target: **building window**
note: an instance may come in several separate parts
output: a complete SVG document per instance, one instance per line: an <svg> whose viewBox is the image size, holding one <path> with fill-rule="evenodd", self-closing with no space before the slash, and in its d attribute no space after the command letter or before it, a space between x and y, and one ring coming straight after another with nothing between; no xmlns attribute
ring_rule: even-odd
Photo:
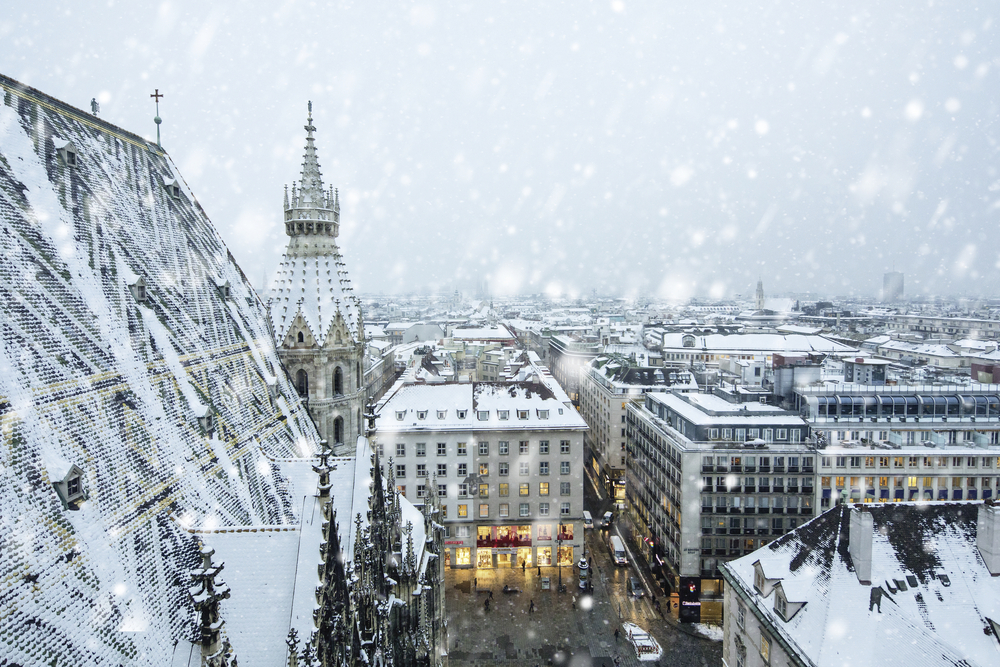
<svg viewBox="0 0 1000 667"><path fill-rule="evenodd" d="M405 417L406 411L396 411L396 417L397 421L402 421Z"/></svg>
<svg viewBox="0 0 1000 667"><path fill-rule="evenodd" d="M774 609L779 615L782 619L787 621L787 605L784 596L780 594L775 595Z"/></svg>
<svg viewBox="0 0 1000 667"><path fill-rule="evenodd" d="M519 441L519 454L524 455L529 454L529 441Z"/></svg>
<svg viewBox="0 0 1000 667"><path fill-rule="evenodd" d="M457 417L460 419L465 419L467 415L467 410L457 410Z"/></svg>
<svg viewBox="0 0 1000 667"><path fill-rule="evenodd" d="M484 456L489 455L489 442L478 442L478 451L480 456Z"/></svg>
<svg viewBox="0 0 1000 667"><path fill-rule="evenodd" d="M528 410L517 410L517 415L519 420L527 420L528 418Z"/></svg>
<svg viewBox="0 0 1000 667"><path fill-rule="evenodd" d="M481 503L479 506L479 518L489 518L489 505L485 503Z"/></svg>
<svg viewBox="0 0 1000 667"><path fill-rule="evenodd" d="M440 456L446 456L446 443L437 443L437 455Z"/></svg>
<svg viewBox="0 0 1000 667"><path fill-rule="evenodd" d="M404 498L406 495L406 486L404 485L397 485L397 490Z"/></svg>
<svg viewBox="0 0 1000 667"><path fill-rule="evenodd" d="M467 454L467 450L466 443L462 442L457 444L457 456L464 456Z"/></svg>
<svg viewBox="0 0 1000 667"><path fill-rule="evenodd" d="M396 443L396 457L405 457L405 443Z"/></svg>
<svg viewBox="0 0 1000 667"><path fill-rule="evenodd" d="M745 628L745 618L746 608L744 604L737 602L737 623L740 628Z"/></svg>
<svg viewBox="0 0 1000 667"><path fill-rule="evenodd" d="M406 475L406 468L405 464L396 464L396 478L404 478Z"/></svg>
<svg viewBox="0 0 1000 667"><path fill-rule="evenodd" d="M519 517L529 517L530 513L529 504L527 503L519 503Z"/></svg>
<svg viewBox="0 0 1000 667"><path fill-rule="evenodd" d="M526 496L530 495L530 483L519 483L519 496Z"/></svg>
<svg viewBox="0 0 1000 667"><path fill-rule="evenodd" d="M546 460L539 463L539 474L548 476L549 472L549 464Z"/></svg>
<svg viewBox="0 0 1000 667"><path fill-rule="evenodd" d="M539 442L539 454L544 455L549 454L549 443L546 439Z"/></svg>
<svg viewBox="0 0 1000 667"><path fill-rule="evenodd" d="M770 665L770 642L768 638L762 634L760 642L760 655L766 665Z"/></svg>
<svg viewBox="0 0 1000 667"><path fill-rule="evenodd" d="M447 485L443 484L439 484L437 487L438 497L447 497Z"/></svg>
<svg viewBox="0 0 1000 667"><path fill-rule="evenodd" d="M477 411L477 419L480 421L488 421L489 417L489 411Z"/></svg>
<svg viewBox="0 0 1000 667"><path fill-rule="evenodd" d="M427 477L426 464L417 464L417 477Z"/></svg>
<svg viewBox="0 0 1000 667"><path fill-rule="evenodd" d="M460 518L468 518L468 504L459 504L458 509L457 516Z"/></svg>
<svg viewBox="0 0 1000 667"><path fill-rule="evenodd" d="M569 482L560 482L560 495L567 496L571 495L571 486Z"/></svg>
<svg viewBox="0 0 1000 667"><path fill-rule="evenodd" d="M509 418L509 411L507 410L498 410L498 416L499 420L508 420Z"/></svg>
<svg viewBox="0 0 1000 667"><path fill-rule="evenodd" d="M519 473L521 476L525 476L529 475L529 462L519 462Z"/></svg>
<svg viewBox="0 0 1000 667"><path fill-rule="evenodd" d="M442 477L447 477L447 464L439 463L437 466L437 476Z"/></svg>
<svg viewBox="0 0 1000 667"><path fill-rule="evenodd" d="M509 473L509 464L506 462L500 462L499 465L499 472L498 470L500 476L507 476Z"/></svg>
<svg viewBox="0 0 1000 667"><path fill-rule="evenodd" d="M417 414L419 420L425 420L427 416L427 411L425 410L423 411L418 411Z"/></svg>
<svg viewBox="0 0 1000 667"><path fill-rule="evenodd" d="M446 418L446 415L447 411L445 410L437 410L437 417L440 421Z"/></svg>
<svg viewBox="0 0 1000 667"><path fill-rule="evenodd" d="M460 483L458 486L458 497L468 497L468 484L464 483Z"/></svg>
<svg viewBox="0 0 1000 667"><path fill-rule="evenodd" d="M509 451L509 441L499 441L498 443L499 455L508 455Z"/></svg>
<svg viewBox="0 0 1000 667"><path fill-rule="evenodd" d="M549 411L547 410L539 410L537 411L538 417L539 419L546 420L549 418Z"/></svg>
<svg viewBox="0 0 1000 667"><path fill-rule="evenodd" d="M426 443L416 443L416 456L421 457L426 456Z"/></svg>
<svg viewBox="0 0 1000 667"><path fill-rule="evenodd" d="M417 498L425 498L427 494L427 490L426 485L417 485Z"/></svg>
<svg viewBox="0 0 1000 667"><path fill-rule="evenodd" d="M565 517L570 515L570 502L562 502L560 509L560 515Z"/></svg>
<svg viewBox="0 0 1000 667"><path fill-rule="evenodd" d="M489 476L489 463L479 463L479 472L480 476Z"/></svg>
<svg viewBox="0 0 1000 667"><path fill-rule="evenodd" d="M499 483L499 497L509 497L509 483Z"/></svg>
<svg viewBox="0 0 1000 667"><path fill-rule="evenodd" d="M549 503L545 502L541 502L539 505L539 516L545 517L549 516Z"/></svg>
<svg viewBox="0 0 1000 667"><path fill-rule="evenodd" d="M782 429L778 428L780 429L776 429L776 440L783 441L787 439L787 429Z"/></svg>
<svg viewBox="0 0 1000 667"><path fill-rule="evenodd" d="M509 503L501 503L499 506L499 518L509 518Z"/></svg>
<svg viewBox="0 0 1000 667"><path fill-rule="evenodd" d="M567 475L565 474L570 474L570 461L562 461L560 464L560 474Z"/></svg>
<svg viewBox="0 0 1000 667"><path fill-rule="evenodd" d="M458 476L463 477L467 476L467 464L461 462L458 466Z"/></svg>
<svg viewBox="0 0 1000 667"><path fill-rule="evenodd" d="M570 440L560 440L560 454L570 454Z"/></svg>
<svg viewBox="0 0 1000 667"><path fill-rule="evenodd" d="M539 496L549 496L549 482L540 482L539 485Z"/></svg>

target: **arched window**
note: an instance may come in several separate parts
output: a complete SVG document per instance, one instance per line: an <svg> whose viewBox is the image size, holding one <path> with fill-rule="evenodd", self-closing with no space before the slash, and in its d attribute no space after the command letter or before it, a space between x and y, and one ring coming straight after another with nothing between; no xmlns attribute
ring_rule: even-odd
<svg viewBox="0 0 1000 667"><path fill-rule="evenodd" d="M334 391L335 395L341 395L344 393L343 388L343 373L339 365L334 372Z"/></svg>
<svg viewBox="0 0 1000 667"><path fill-rule="evenodd" d="M301 330L297 335L297 342L300 343L304 343L304 334Z"/></svg>
<svg viewBox="0 0 1000 667"><path fill-rule="evenodd" d="M342 417L337 417L334 421L334 442L338 444L343 442L344 436L344 421Z"/></svg>
<svg viewBox="0 0 1000 667"><path fill-rule="evenodd" d="M300 396L304 398L308 398L309 389L308 384L308 375L304 369L299 369L296 374L296 387Z"/></svg>

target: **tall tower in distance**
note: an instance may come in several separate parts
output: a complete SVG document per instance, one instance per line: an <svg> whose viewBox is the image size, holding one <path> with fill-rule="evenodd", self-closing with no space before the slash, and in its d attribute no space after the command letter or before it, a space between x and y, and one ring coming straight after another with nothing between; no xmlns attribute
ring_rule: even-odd
<svg viewBox="0 0 1000 667"><path fill-rule="evenodd" d="M904 274L901 272L892 271L884 273L883 282L882 299L886 302L894 302L902 299L904 292Z"/></svg>
<svg viewBox="0 0 1000 667"><path fill-rule="evenodd" d="M334 188L324 189L315 144L312 105L309 101L305 151L300 181L284 191L284 222L288 243L271 288L269 306L280 359L303 400L322 438L326 439L338 455L353 454L357 436L363 433L362 412L366 398L364 379L364 328L360 303L355 295L337 243L340 220L339 194Z"/></svg>
<svg viewBox="0 0 1000 667"><path fill-rule="evenodd" d="M765 297L763 288L762 279L759 278L757 285L755 299L755 311L763 311L765 307Z"/></svg>

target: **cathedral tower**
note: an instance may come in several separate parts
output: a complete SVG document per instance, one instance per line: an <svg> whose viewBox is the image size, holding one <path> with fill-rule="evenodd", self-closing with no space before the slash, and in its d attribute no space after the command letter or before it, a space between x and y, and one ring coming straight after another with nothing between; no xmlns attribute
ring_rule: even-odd
<svg viewBox="0 0 1000 667"><path fill-rule="evenodd" d="M362 412L366 399L364 376L364 333L360 302L355 296L337 242L340 220L339 194L336 190L324 188L315 145L312 106L310 101L301 178L284 196L284 221L288 244L271 288L270 310L279 356L319 431L337 453L354 451L356 438L363 432Z"/></svg>

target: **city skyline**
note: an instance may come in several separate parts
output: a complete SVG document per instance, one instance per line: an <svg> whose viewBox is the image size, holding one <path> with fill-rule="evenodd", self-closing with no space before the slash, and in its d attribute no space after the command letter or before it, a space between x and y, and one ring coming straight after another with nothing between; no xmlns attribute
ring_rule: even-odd
<svg viewBox="0 0 1000 667"><path fill-rule="evenodd" d="M450 291L488 278L496 294L539 293L576 296L599 292L680 300L743 293L763 273L770 292L877 295L883 273L894 268L907 274L907 294L995 294L997 256L985 243L997 220L995 16L931 7L873 9L859 2L802 13L784 1L753 8L665 9L620 2L524 8L424 5L380 9L344 4L316 9L295 3L237 14L180 3L138 8L124 18L109 8L80 12L55 4L33 6L0 27L18 46L0 56L0 71L86 110L94 97L103 119L155 139L153 89L161 92L162 142L235 256L255 282L275 265L286 241L281 228L281 191L299 175L307 100L314 102L317 144L326 182L341 189L343 208L342 248L359 292Z"/></svg>

